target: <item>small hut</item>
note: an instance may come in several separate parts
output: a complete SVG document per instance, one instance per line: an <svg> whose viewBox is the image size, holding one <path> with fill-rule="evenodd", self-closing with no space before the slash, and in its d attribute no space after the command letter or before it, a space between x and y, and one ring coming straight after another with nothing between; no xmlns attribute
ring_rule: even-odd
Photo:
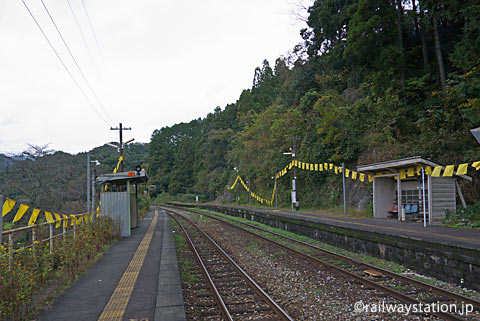
<svg viewBox="0 0 480 321"><path fill-rule="evenodd" d="M114 174L105 174L97 178L97 183L101 184L100 197L100 210L102 214L113 219L116 224L120 227L120 236L127 237L131 235L131 229L138 227L138 210L137 203L139 184L148 182L148 177L142 169L141 171L121 172Z"/></svg>
<svg viewBox="0 0 480 321"><path fill-rule="evenodd" d="M413 157L360 166L356 167L359 172L367 173L374 176L373 185L373 208L374 218L400 217L403 210L407 220L417 220L425 218L430 223L439 222L444 218L447 210L456 212L457 195L463 206L466 206L457 179L461 178L471 182L472 178L466 175L455 175L448 177L434 177L425 174L425 169L442 166L420 156Z"/></svg>

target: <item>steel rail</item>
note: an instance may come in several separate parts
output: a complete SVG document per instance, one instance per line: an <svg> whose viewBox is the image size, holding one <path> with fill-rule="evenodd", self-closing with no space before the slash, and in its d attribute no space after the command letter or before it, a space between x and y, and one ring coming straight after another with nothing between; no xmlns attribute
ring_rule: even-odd
<svg viewBox="0 0 480 321"><path fill-rule="evenodd" d="M323 265L331 269L336 270L350 277L355 279L365 285L369 286L387 294L407 304L422 304L426 303L408 296L402 293L365 278L347 270L341 268L335 265L328 263L310 255L303 253L277 242L255 233L244 229L238 226L213 216L207 213L194 211L190 209L180 208L183 210L198 214L204 215L210 218L214 219L223 223L239 229L273 244L290 251L298 255L314 261ZM311 245L258 227L254 227L246 223L238 222L238 223L266 232L309 246L329 254L338 258L344 258L352 262L359 262L362 266L367 266L379 271L387 271L366 263L349 258ZM432 312L431 314L447 320L464 320L455 315L442 312ZM447 291L440 288L436 288L441 292L450 295L458 296L472 302L475 306L479 306L479 302ZM398 274L388 271L388 274L396 278ZM405 281L414 280L412 279L407 277L401 276ZM425 283L424 284L428 290L431 286ZM413 281L421 283L423 282L415 280Z"/></svg>
<svg viewBox="0 0 480 321"><path fill-rule="evenodd" d="M190 220L182 215L169 210L164 209L168 212L173 213L180 216L188 222L207 239L215 248L235 269L255 291L256 293L260 295L265 302L269 305L282 320L293 321L293 319L272 299L252 278L231 258L211 237ZM171 214L168 215L172 216Z"/></svg>
<svg viewBox="0 0 480 321"><path fill-rule="evenodd" d="M169 213L169 216L173 218L180 227L185 235L188 242L189 246L194 254L196 259L198 263L201 268L202 274L204 275L217 303L221 310L223 315L226 320L233 321L233 319L227 307L213 281L205 265L185 228L183 226L175 216Z"/></svg>
<svg viewBox="0 0 480 321"><path fill-rule="evenodd" d="M302 241L286 236L280 234L266 229L243 222L234 221L238 223L260 231L269 233L281 238L301 244L319 251L334 258L349 262L359 266L363 266L366 268L374 270L391 277L409 283L427 290L454 300L470 304L480 309L480 302L471 298L446 290L436 286L432 285L426 283L385 269L359 260L342 255ZM222 221L222 220L214 216L201 212L191 211L198 214L203 214L216 220ZM229 224L234 225L227 222Z"/></svg>

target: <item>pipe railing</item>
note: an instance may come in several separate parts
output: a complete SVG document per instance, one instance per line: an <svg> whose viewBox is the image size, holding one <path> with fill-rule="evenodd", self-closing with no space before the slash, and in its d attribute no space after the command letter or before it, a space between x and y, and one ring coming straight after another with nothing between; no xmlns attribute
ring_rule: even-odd
<svg viewBox="0 0 480 321"><path fill-rule="evenodd" d="M14 253L22 249L29 248L34 248L37 243L44 243L49 242L49 252L51 255L54 251L54 240L60 237L65 241L68 233L72 233L74 241L76 237L77 223L75 219L73 222L73 226L70 224L65 226L63 221L71 219L70 215L68 218L60 218L60 225L57 229L54 224L58 224L58 221L52 223L44 222L29 226L26 226L5 230L1 232L2 240L5 240L5 237L8 237L7 252L2 254L1 256L9 255L9 271L13 263L13 259ZM22 242L21 246L15 249L15 234L21 232L31 233L30 241ZM42 235L42 229L47 225L49 226L48 231L48 237L43 238L44 232ZM86 224L91 224L88 216L86 216ZM88 214L88 213L73 215L76 217L82 216ZM55 232L60 229L62 230L59 234ZM1 242L0 245L4 246Z"/></svg>

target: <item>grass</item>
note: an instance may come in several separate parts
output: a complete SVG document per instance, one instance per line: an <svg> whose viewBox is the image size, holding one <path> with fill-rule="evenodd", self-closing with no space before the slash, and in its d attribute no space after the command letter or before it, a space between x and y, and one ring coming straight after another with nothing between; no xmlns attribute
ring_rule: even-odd
<svg viewBox="0 0 480 321"><path fill-rule="evenodd" d="M339 207L324 209L313 208L307 207L301 207L299 212L302 213L302 212L312 214L342 217L358 218L362 219L373 218L373 213L371 209L359 210L351 208L347 208L347 212L345 216L344 212L343 207ZM255 204L250 205L246 204L240 204L240 206L245 206L254 208L258 208L274 210L283 210L290 211L293 209L288 206L281 206L277 208L270 206ZM224 205L239 206L237 202L236 202L226 204L222 203ZM217 205L215 203L211 202L207 204Z"/></svg>
<svg viewBox="0 0 480 321"><path fill-rule="evenodd" d="M213 211L201 209L199 211L218 216L234 222L245 223L259 227L309 244L314 245L326 250L368 263L375 266L400 274L411 272L408 268L402 265L379 258L353 252L327 244L311 238L280 229L275 228L255 221L251 221L243 218L229 215ZM423 277L419 275L411 275L410 277L419 281L449 289L460 294L480 299L480 294L474 291L466 290L438 280ZM281 238L272 235L268 233L246 228L256 233L271 239L280 240ZM330 263L339 264L341 261L333 259L329 260L327 259ZM305 252L304 248L301 252Z"/></svg>
<svg viewBox="0 0 480 321"><path fill-rule="evenodd" d="M185 249L186 244L184 236L178 233L180 229L176 222L171 217L170 219L171 225L173 230L176 231L174 235L174 240L178 255L178 261L180 276L182 282L189 282L197 280L197 276L196 276L191 273L193 265L195 267L195 263L181 255L181 250Z"/></svg>
<svg viewBox="0 0 480 321"><path fill-rule="evenodd" d="M95 224L83 224L77 227L75 240L72 233L67 234L65 240L58 237L54 243L54 250L51 255L49 244L35 241L34 247L26 248L24 243L17 244L18 248L14 250L1 246L0 251L0 295L1 299L0 306L0 319L17 320L27 320L47 305L60 293L69 286L96 261L102 256L105 249L117 239L111 219L98 219ZM9 258L13 250L12 260L10 265Z"/></svg>
<svg viewBox="0 0 480 321"><path fill-rule="evenodd" d="M260 247L259 247L257 242L250 240L245 247L246 252L251 254L254 255L261 255L262 253L262 251Z"/></svg>

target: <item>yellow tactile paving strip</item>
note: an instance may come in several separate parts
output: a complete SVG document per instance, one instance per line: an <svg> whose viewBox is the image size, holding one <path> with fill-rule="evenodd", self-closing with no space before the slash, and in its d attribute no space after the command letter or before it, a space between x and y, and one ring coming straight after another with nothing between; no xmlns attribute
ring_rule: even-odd
<svg viewBox="0 0 480 321"><path fill-rule="evenodd" d="M118 284L103 311L98 320L99 321L113 321L122 320L132 293L134 288L134 286L142 266L152 238L158 218L158 211L155 211L153 219L145 235L137 249L133 257L121 278Z"/></svg>

